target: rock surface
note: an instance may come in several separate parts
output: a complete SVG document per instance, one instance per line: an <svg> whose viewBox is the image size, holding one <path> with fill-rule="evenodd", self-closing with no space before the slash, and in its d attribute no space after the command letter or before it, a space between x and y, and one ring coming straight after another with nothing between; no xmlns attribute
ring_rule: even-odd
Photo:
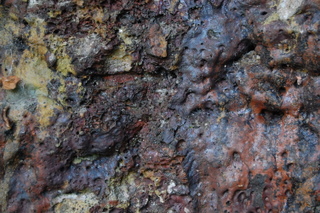
<svg viewBox="0 0 320 213"><path fill-rule="evenodd" d="M124 0L62 0L2 0L0 6L0 110L0 212L12 213L27 212L111 212L168 212L172 213L211 212L237 213L248 212L320 212L320 143L320 0Z"/></svg>

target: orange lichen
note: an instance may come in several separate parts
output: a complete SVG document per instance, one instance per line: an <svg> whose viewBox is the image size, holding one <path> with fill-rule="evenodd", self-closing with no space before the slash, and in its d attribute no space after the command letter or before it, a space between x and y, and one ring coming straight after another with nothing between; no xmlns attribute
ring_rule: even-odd
<svg viewBox="0 0 320 213"><path fill-rule="evenodd" d="M0 78L0 80L2 84L2 88L6 90L11 90L15 89L17 85L20 80L21 79L16 76L7 76L9 77L4 77Z"/></svg>

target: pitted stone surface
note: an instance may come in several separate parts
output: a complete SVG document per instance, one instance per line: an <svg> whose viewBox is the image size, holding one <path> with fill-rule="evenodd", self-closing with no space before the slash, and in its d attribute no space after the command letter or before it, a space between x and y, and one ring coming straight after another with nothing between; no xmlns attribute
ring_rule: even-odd
<svg viewBox="0 0 320 213"><path fill-rule="evenodd" d="M316 0L199 0L145 0L123 1L81 0L45 1L3 0L0 5L0 113L0 212L16 213L23 212L176 212L184 213L209 212L237 213L248 212L320 212L319 138L320 126L320 77L319 30L320 2ZM13 84L5 79L16 79Z"/></svg>

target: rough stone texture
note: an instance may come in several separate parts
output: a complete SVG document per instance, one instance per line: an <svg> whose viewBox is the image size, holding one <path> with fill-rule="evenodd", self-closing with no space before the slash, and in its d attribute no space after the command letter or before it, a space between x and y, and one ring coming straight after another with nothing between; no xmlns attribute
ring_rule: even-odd
<svg viewBox="0 0 320 213"><path fill-rule="evenodd" d="M250 212L264 213L277 212L320 212L320 148L319 144L320 124L320 0L308 0L117 0L2 0L0 7L0 110L0 212L8 213L51 212L113 212L168 212L172 213L211 212L235 213Z"/></svg>

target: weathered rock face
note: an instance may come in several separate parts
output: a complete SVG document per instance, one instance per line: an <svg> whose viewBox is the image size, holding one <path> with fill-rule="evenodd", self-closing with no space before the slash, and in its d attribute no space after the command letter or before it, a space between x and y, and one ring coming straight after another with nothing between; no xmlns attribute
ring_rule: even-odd
<svg viewBox="0 0 320 213"><path fill-rule="evenodd" d="M319 136L320 132L320 42L320 2L316 0L187 0L84 1L80 0L51 1L33 0L3 0L0 7L1 112L0 123L0 212L199 212L320 212Z"/></svg>

